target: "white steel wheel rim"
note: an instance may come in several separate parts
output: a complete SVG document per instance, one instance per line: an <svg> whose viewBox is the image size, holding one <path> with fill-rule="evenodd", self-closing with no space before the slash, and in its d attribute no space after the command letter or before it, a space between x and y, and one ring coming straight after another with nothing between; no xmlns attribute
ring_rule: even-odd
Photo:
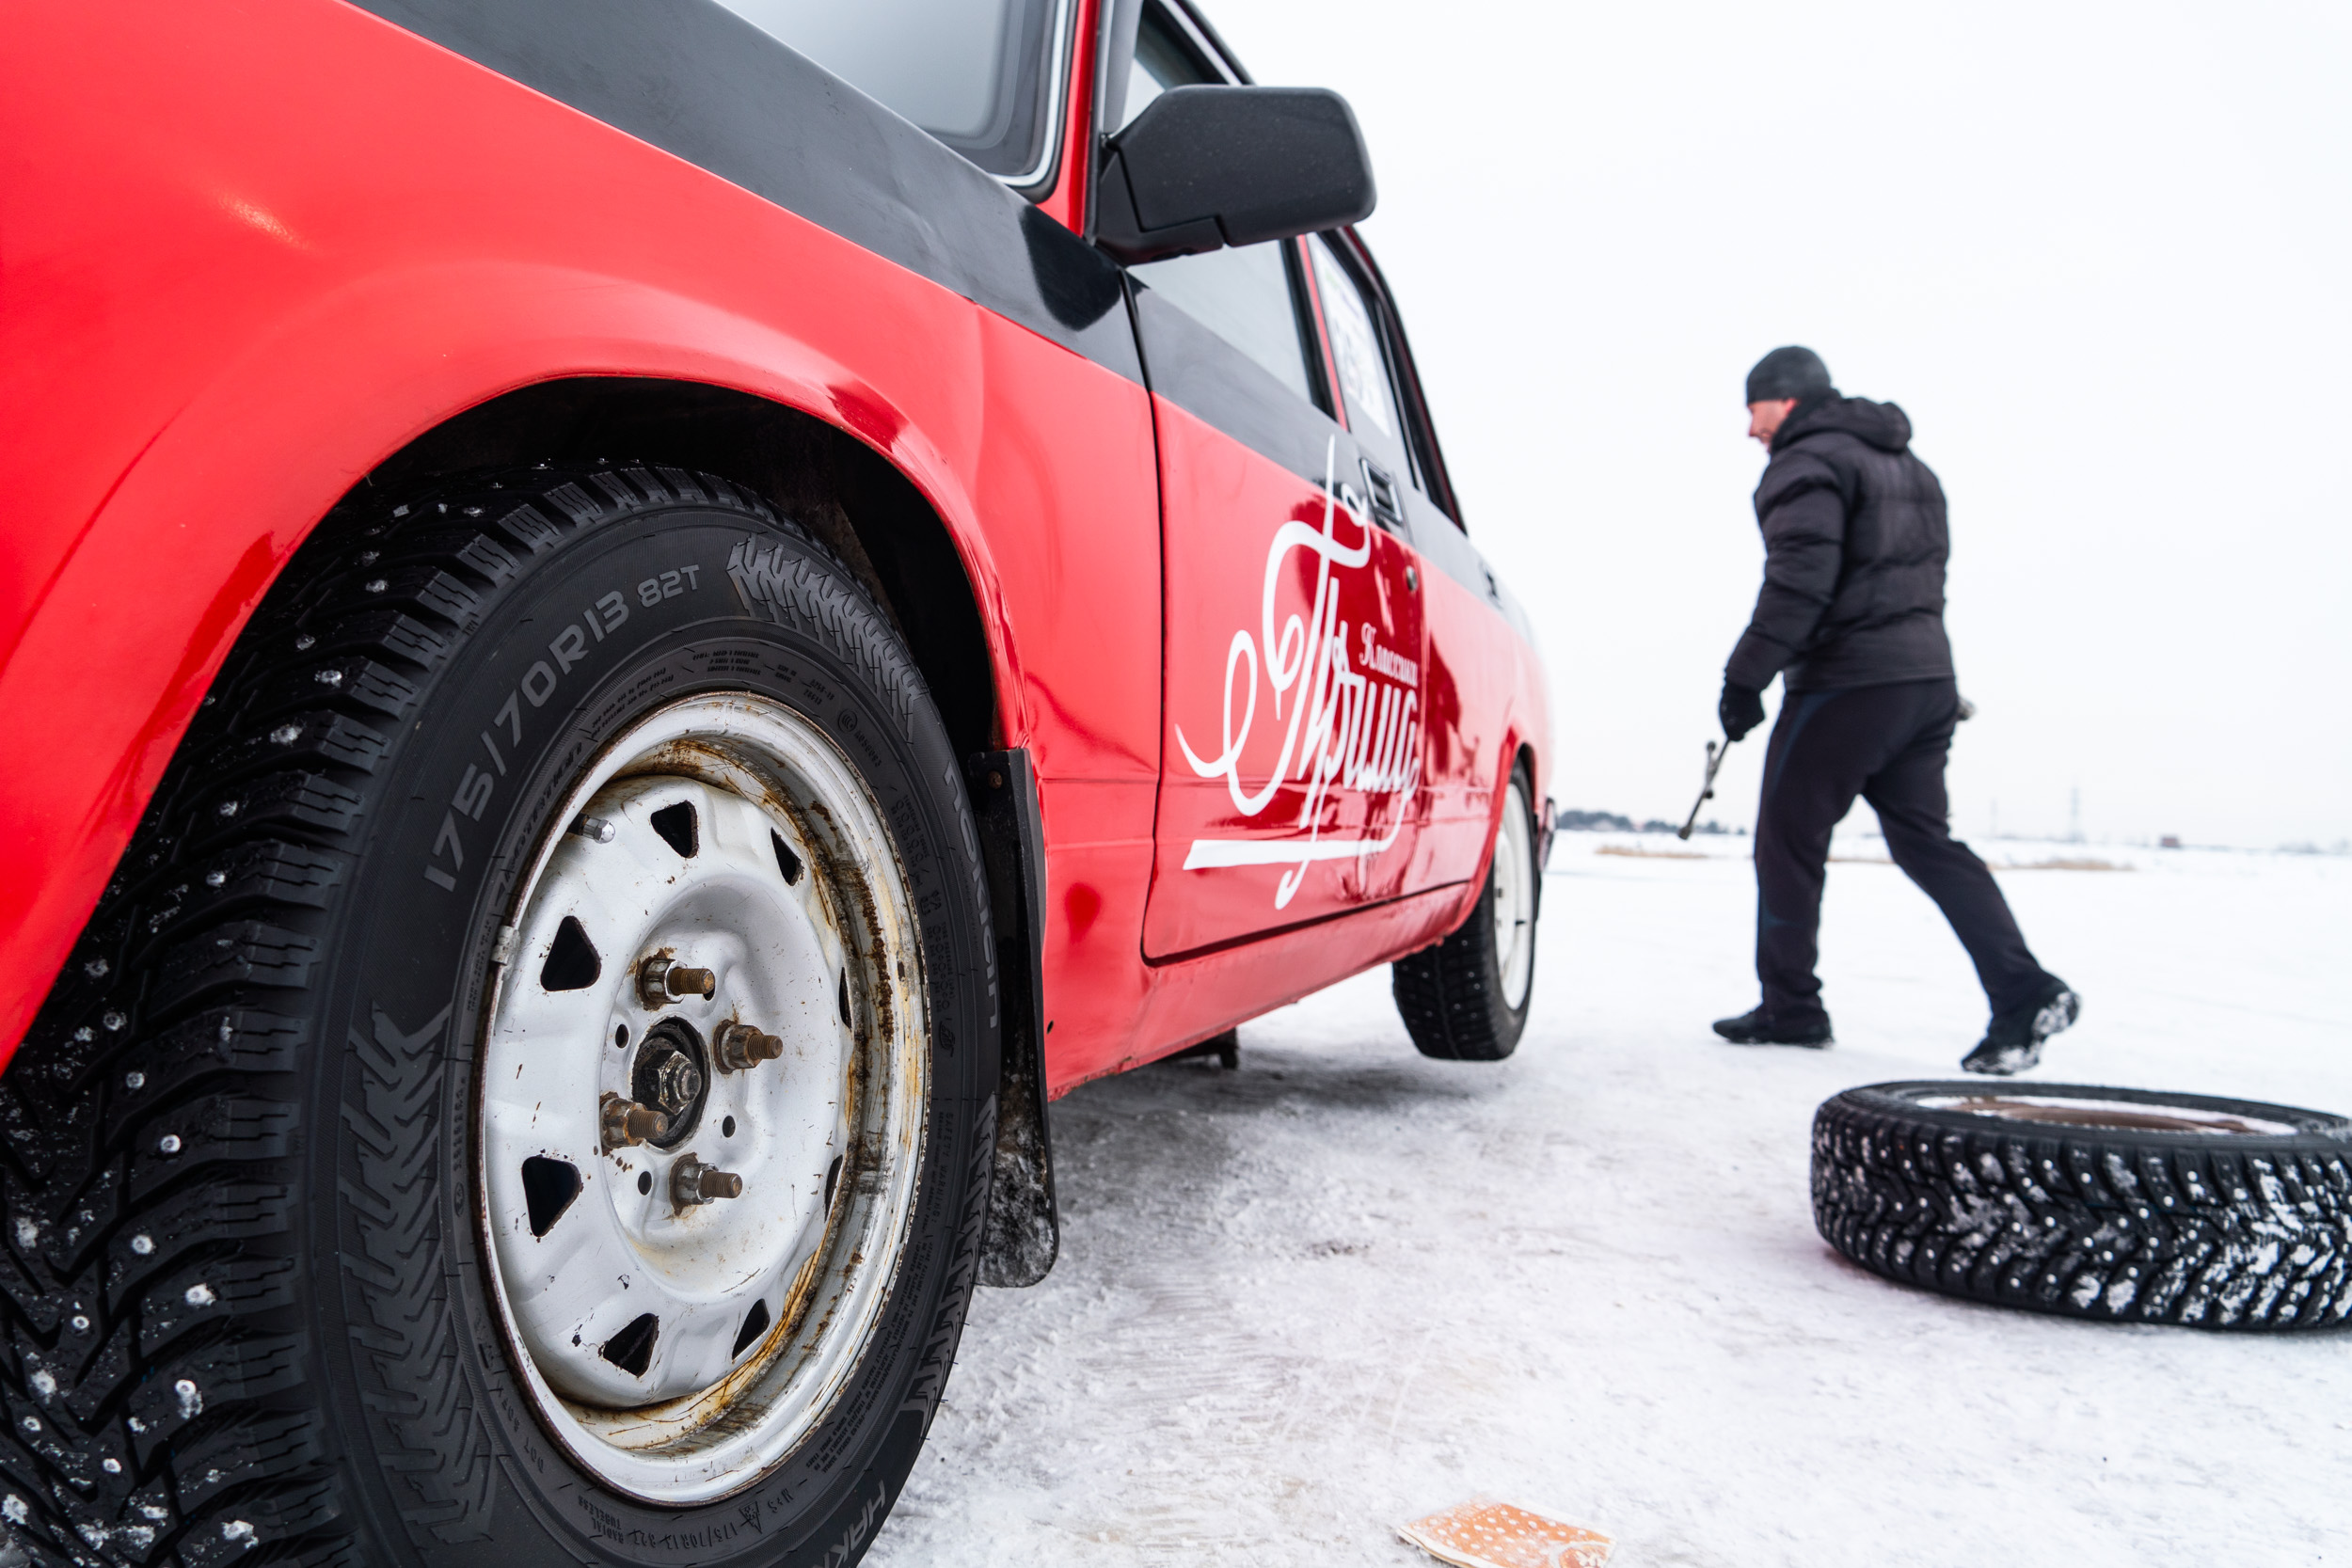
<svg viewBox="0 0 2352 1568"><path fill-rule="evenodd" d="M1509 786L1503 818L1493 859L1495 944L1504 1002L1514 1011L1524 1006L1531 986L1534 906L1534 866L1526 800L1520 785L1516 781Z"/></svg>
<svg viewBox="0 0 2352 1568"><path fill-rule="evenodd" d="M581 1465L615 1490L656 1504L703 1503L746 1487L788 1456L823 1418L865 1357L908 1236L921 1159L929 1076L928 1021L913 900L879 806L845 756L809 721L778 704L741 693L685 699L651 714L610 746L552 816L501 944L480 1057L476 1184L490 1275L510 1354L546 1425ZM652 1044L701 1042L702 1086L652 1142L612 1144L604 1097L690 1085L683 1074L644 1076ZM724 1023L749 1024L781 1043L781 1055L725 1069L717 1046ZM642 992L646 958L712 972L712 996ZM674 1184L688 1157L743 1184L739 1196L680 1203ZM682 805L692 816L691 855L675 847ZM588 974L576 936L597 956Z"/></svg>

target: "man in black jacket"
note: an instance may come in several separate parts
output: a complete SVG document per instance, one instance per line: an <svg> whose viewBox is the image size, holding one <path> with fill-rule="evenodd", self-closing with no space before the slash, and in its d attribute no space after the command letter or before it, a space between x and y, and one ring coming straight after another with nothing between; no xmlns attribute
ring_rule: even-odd
<svg viewBox="0 0 2352 1568"><path fill-rule="evenodd" d="M1877 811L1892 860L1939 905L1975 963L1994 1014L1985 1037L1963 1062L1972 1071L2008 1075L2037 1064L2043 1041L2078 1017L2077 995L2036 962L1988 868L1949 832L1944 768L1961 706L1943 615L1947 537L1946 501L1936 476L1909 450L1910 423L1899 406L1840 396L1820 358L1806 348L1782 347L1764 356L1747 378L1750 432L1772 454L1754 499L1768 555L1754 617L1728 661L1718 712L1733 742L1763 721L1762 689L1780 674L1785 698L1769 744L1754 848L1759 894L1756 964L1763 998L1755 1011L1713 1024L1733 1043L1827 1046L1833 1036L1815 971L1820 907L1831 832L1859 795Z"/></svg>

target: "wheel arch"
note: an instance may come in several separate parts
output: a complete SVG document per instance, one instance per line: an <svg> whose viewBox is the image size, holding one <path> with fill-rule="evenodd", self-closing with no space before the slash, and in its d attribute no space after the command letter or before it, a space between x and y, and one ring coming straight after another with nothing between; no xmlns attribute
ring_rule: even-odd
<svg viewBox="0 0 2352 1568"><path fill-rule="evenodd" d="M1472 885L1471 904L1490 872L1493 855L1500 842L1503 815L1509 800L1509 784L1524 769L1529 809L1534 817L1530 826L1539 836L1543 829L1542 779L1535 745L1532 737L1515 721L1507 731L1499 753L1492 810L1486 836L1486 847ZM1538 909L1541 897L1541 877L1536 879Z"/></svg>
<svg viewBox="0 0 2352 1568"><path fill-rule="evenodd" d="M1534 911L1540 919L1545 887L1544 872L1549 863L1552 827L1537 749L1533 740L1522 736L1511 755L1510 773L1524 769L1528 794L1528 806L1534 818L1531 825L1536 863L1534 883Z"/></svg>
<svg viewBox="0 0 2352 1568"><path fill-rule="evenodd" d="M658 464L720 474L758 491L843 561L887 613L913 654L961 755L983 751L999 740L995 650L1005 629L984 622L970 566L942 515L904 472L845 428L771 399L723 386L653 377L572 376L527 385L458 413L404 445L349 491L398 492L468 470L548 460Z"/></svg>
<svg viewBox="0 0 2352 1568"><path fill-rule="evenodd" d="M1516 721L1509 726L1496 752L1497 761L1484 848L1472 875L1459 886L1458 899L1437 940L1456 931L1471 914L1489 874L1508 798L1508 785L1515 773L1525 768L1532 809L1536 815L1535 828L1539 835L1549 830L1543 819L1542 781L1538 753L1534 738ZM1538 908L1542 897L1540 876L1536 882Z"/></svg>
<svg viewBox="0 0 2352 1568"><path fill-rule="evenodd" d="M0 667L0 724L28 734L72 713L72 736L40 770L13 771L0 788L0 932L17 961L0 987L0 1066L5 1066L78 937L220 663L300 544L356 492L471 466L570 455L692 464L768 490L876 589L907 637L960 749L1025 736L1019 665L993 555L966 482L971 417L982 393L977 339L956 330L936 341L932 373L963 389L876 388L805 341L703 302L657 288L526 264L480 263L384 274L294 309L215 372L200 392L127 450L90 513L52 522L72 534Z"/></svg>

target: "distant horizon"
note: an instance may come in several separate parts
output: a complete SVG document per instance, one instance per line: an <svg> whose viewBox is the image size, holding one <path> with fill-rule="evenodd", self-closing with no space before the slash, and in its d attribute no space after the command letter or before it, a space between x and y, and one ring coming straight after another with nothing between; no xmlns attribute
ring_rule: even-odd
<svg viewBox="0 0 2352 1568"><path fill-rule="evenodd" d="M1956 835L1989 843L2036 844L2056 847L2074 846L2352 858L2352 837L2328 844L2292 840L2272 845L2164 840L2177 835L2129 836L2087 834L2078 837L2062 834L1980 832ZM1560 806L1555 816L1555 831L1648 834L1674 833L1680 824L1605 809ZM1836 837L1882 839L1883 835L1864 808L1838 826ZM1747 823L1727 824L1711 817L1703 819L1693 828L1693 836L1748 837L1752 831ZM1560 821L1567 816L1611 817L1632 825L1625 827L1601 827Z"/></svg>

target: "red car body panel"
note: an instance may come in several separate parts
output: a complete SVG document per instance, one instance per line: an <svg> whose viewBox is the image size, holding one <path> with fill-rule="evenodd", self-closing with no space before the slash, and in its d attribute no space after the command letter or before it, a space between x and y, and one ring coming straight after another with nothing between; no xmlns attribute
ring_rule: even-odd
<svg viewBox="0 0 2352 1568"><path fill-rule="evenodd" d="M1295 930L1216 947L1249 929L1207 910L1174 912L1166 943L1147 939L1166 717L1184 721L1214 676L1168 663L1162 623L1163 447L1190 419L1127 377L724 179L341 0L260 0L237 8L40 7L15 15L0 77L0 1052L13 1050L104 887L207 685L251 611L305 533L379 462L453 416L520 387L577 375L659 377L735 388L826 420L884 455L936 510L962 560L988 637L1002 744L1030 748L1040 776L1050 903L1043 958L1054 1088L1156 1055L1443 934L1469 905L1499 806L1493 781L1523 742L1549 767L1541 670L1498 610L1426 570L1429 787L1411 800L1413 861L1373 879L1314 889ZM1092 4L1082 6L1058 183L1041 210L1079 227L1094 74ZM1263 539L1239 562L1171 557L1171 582L1200 567L1255 580ZM1294 513L1311 488L1284 474L1279 501Z"/></svg>
<svg viewBox="0 0 2352 1568"><path fill-rule="evenodd" d="M1477 882L1485 874L1514 760L1529 746L1539 760L1549 754L1542 721L1547 697L1538 681L1531 678L1515 634L1488 607L1449 578L1434 581L1429 594L1432 655L1428 674L1429 728L1427 809L1423 846L1433 880ZM1530 779L1532 803L1541 806L1548 771Z"/></svg>
<svg viewBox="0 0 2352 1568"><path fill-rule="evenodd" d="M1158 839L1144 950L1155 958L1193 952L1381 903L1422 885L1406 876L1417 842L1421 747L1417 671L1422 657L1421 595L1406 584L1410 550L1310 483L1162 399L1156 399L1167 541L1163 560L1168 622Z"/></svg>

